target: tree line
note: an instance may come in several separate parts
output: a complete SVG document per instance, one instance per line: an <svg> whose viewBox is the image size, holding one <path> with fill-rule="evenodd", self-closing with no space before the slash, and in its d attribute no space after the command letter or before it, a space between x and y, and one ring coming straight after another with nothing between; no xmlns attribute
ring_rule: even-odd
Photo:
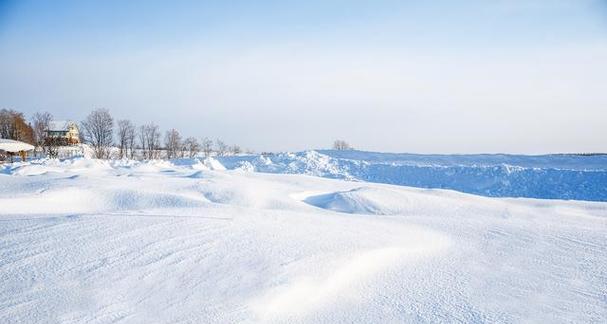
<svg viewBox="0 0 607 324"><path fill-rule="evenodd" d="M80 141L89 145L95 158L104 159L116 158L143 159L156 159L165 158L169 159L189 157L194 157L201 153L206 157L213 155L220 156L243 153L245 151L238 145L228 145L220 139L212 140L206 137L199 140L194 137L183 137L179 131L173 128L165 132L163 139L159 126L153 122L138 126L129 120L123 119L115 121L108 109L95 109L79 124ZM29 121L25 118L24 114L11 109L0 109L0 138L12 139L25 142L35 146L50 157L57 157L59 147L66 144L59 139L48 134L53 118L52 114L45 112L39 112L34 114ZM253 153L249 149L246 153Z"/></svg>
<svg viewBox="0 0 607 324"><path fill-rule="evenodd" d="M219 139L213 141L206 137L199 140L194 137L183 137L179 131L173 128L165 132L164 139L158 125L153 122L136 127L130 120L122 119L115 122L108 109L96 109L89 114L81 124L81 129L84 142L90 145L96 158L105 159L113 157L113 148L117 147L116 159L128 158L155 159L164 158L171 159L188 157L192 158L203 152L205 158L213 154L217 156L234 155L243 153L242 148L238 145L229 146ZM116 134L116 142L113 141Z"/></svg>
<svg viewBox="0 0 607 324"><path fill-rule="evenodd" d="M97 109L92 111L79 126L80 141L87 144L92 148L94 157L101 159L119 158L140 159L156 159L165 158L169 159L189 157L194 157L201 153L206 157L213 155L220 156L231 154L236 155L244 152L240 145L228 145L220 139L214 141L206 137L199 140L194 137L183 137L179 131L173 128L165 132L163 139L159 126L153 122L138 126L126 118L115 121L108 109ZM50 157L57 157L59 146L66 145L61 138L49 136L48 131L53 119L52 113L44 112L36 112L28 123L23 113L8 109L0 109L0 138L4 138L17 140L32 144ZM344 140L336 140L333 145L334 150L353 150L352 146ZM249 149L246 153L253 153Z"/></svg>

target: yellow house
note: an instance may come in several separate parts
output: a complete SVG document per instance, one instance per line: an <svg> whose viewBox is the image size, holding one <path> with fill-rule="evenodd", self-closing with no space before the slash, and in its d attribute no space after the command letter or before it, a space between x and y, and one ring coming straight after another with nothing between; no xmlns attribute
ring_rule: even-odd
<svg viewBox="0 0 607 324"><path fill-rule="evenodd" d="M49 128L47 131L47 136L50 138L60 139L68 145L78 144L80 143L79 136L79 132L78 127L76 123L72 121L53 121L49 124Z"/></svg>

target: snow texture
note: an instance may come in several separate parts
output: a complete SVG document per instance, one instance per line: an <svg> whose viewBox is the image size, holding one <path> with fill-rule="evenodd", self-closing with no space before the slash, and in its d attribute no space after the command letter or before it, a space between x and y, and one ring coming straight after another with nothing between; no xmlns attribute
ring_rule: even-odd
<svg viewBox="0 0 607 324"><path fill-rule="evenodd" d="M30 144L19 141L8 139L4 139L0 138L0 151L4 151L8 152L15 153L22 151L30 151L34 150L34 146Z"/></svg>
<svg viewBox="0 0 607 324"><path fill-rule="evenodd" d="M490 198L443 190L433 190L297 175L247 172L262 165L283 172L302 171L311 174L345 179L343 164L333 163L336 158L316 152L286 156L253 158L237 170L225 170L217 160L149 161L46 160L5 165L0 175L0 323L314 323L469 322L603 323L607 321L607 203L554 200Z"/></svg>
<svg viewBox="0 0 607 324"><path fill-rule="evenodd" d="M392 184L424 188L450 189L468 193L492 197L518 197L599 201L607 201L607 155L555 155L533 156L505 155L428 155L379 153L352 151L307 151L298 153L282 153L270 156L249 156L225 157L218 159L229 169L239 168L260 172L274 173L305 174L331 178Z"/></svg>

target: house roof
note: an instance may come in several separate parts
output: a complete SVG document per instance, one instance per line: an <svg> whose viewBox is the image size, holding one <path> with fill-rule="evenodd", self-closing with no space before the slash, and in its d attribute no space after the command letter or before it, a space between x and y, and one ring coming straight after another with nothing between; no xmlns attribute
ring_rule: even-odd
<svg viewBox="0 0 607 324"><path fill-rule="evenodd" d="M4 151L8 152L15 153L22 151L29 151L34 150L34 146L24 142L8 139L0 139L0 151Z"/></svg>
<svg viewBox="0 0 607 324"><path fill-rule="evenodd" d="M49 131L68 131L69 126L76 123L68 120L54 120L49 123Z"/></svg>

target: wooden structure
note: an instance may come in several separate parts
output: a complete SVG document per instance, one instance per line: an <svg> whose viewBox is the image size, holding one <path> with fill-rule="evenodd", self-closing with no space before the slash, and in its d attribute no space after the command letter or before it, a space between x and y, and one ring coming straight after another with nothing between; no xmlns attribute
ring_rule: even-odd
<svg viewBox="0 0 607 324"><path fill-rule="evenodd" d="M34 146L24 142L8 139L0 139L0 161L4 157L9 157L12 162L14 155L19 155L23 162L27 157L28 152L34 151Z"/></svg>

